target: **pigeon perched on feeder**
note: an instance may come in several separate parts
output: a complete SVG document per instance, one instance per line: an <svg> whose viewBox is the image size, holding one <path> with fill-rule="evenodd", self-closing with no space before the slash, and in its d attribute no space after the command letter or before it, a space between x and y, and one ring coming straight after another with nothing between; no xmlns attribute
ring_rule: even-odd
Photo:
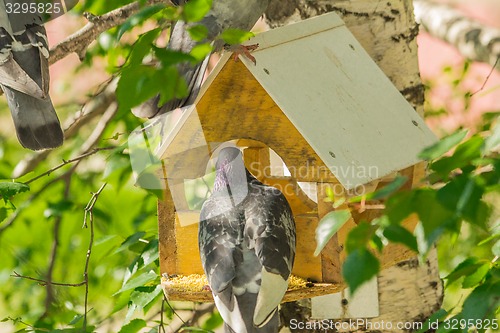
<svg viewBox="0 0 500 333"><path fill-rule="evenodd" d="M245 31L249 31L264 13L268 6L271 0L213 0L212 7L210 10L200 22L188 23L183 21L179 21L173 26L167 48L185 53L189 53L197 45L202 43L213 42L213 52L219 52L224 48L225 44L223 40L219 38L222 32L228 29L237 29ZM158 106L160 97L158 96L146 102L132 110L137 117L150 118L177 108L192 104L195 100L197 96L208 64L209 55L201 62L194 66L189 63L181 63L177 67L180 76L184 78L188 87L188 96L184 98L170 100L166 104ZM199 23L207 28L207 37L200 42L193 40L188 30ZM244 46L240 45L234 45L229 47L230 50L238 54L243 54L248 58L254 62L256 62L249 52L257 47L257 45ZM174 0L173 3L177 5L182 5L186 3L186 0Z"/></svg>
<svg viewBox="0 0 500 333"><path fill-rule="evenodd" d="M233 147L226 147L220 151L216 165L216 177L212 194L203 205L200 216L199 235L199 245L202 263L217 307L225 323L226 333L278 333L279 320L277 309L288 287L288 281L294 261L296 240L294 219L289 205L284 195L277 189L262 183L252 176L245 167L240 150Z"/></svg>
<svg viewBox="0 0 500 333"><path fill-rule="evenodd" d="M49 95L49 77L48 62L49 52L46 34L40 14L36 13L7 13L6 3L16 3L11 0L0 0L0 85L6 97L9 108L11 112L19 141L24 147L33 150L48 149L58 147L63 143L64 137L60 124Z"/></svg>

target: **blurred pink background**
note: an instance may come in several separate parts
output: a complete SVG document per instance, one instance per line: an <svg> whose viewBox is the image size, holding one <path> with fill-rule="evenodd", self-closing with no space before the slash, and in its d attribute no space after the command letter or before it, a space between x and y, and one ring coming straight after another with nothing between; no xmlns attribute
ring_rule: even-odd
<svg viewBox="0 0 500 333"><path fill-rule="evenodd" d="M450 78L443 74L443 68L450 66L459 72L463 65L464 59L455 48L446 43L431 36L425 32L421 32L418 38L419 52L419 61L421 76L424 82L428 80L435 82L435 88L428 98L428 102L435 106L444 106L449 112L449 116L427 119L427 123L433 127L437 134L443 134L455 130L458 126L472 127L478 123L482 113L487 112L500 111L500 71L494 70L482 91L474 95L471 99L470 112L465 112L460 98L453 97L453 93L449 86ZM461 1L439 1L454 4L467 16L474 18L483 23L500 29L500 0L463 0ZM474 92L481 88L491 70L491 66L483 63L473 63L461 86L462 89Z"/></svg>

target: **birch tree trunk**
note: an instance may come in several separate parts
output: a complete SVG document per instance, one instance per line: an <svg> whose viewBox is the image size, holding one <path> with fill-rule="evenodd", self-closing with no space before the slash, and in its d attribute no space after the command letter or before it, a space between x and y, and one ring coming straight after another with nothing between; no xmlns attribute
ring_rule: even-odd
<svg viewBox="0 0 500 333"><path fill-rule="evenodd" d="M271 27L279 26L329 12L334 11L342 17L347 26L374 60L421 116L423 113L424 92L419 74L416 38L418 31L418 26L414 19L412 0L402 0L376 1L370 0L275 0L265 15ZM380 327L357 327L357 330L347 330L344 332L409 332L413 329L397 328L398 323L409 323L422 322L441 306L442 298L442 286L438 273L436 253L433 252L426 263L419 265L416 259L408 260L381 272L378 279L380 316L368 321L372 323L389 322L393 323L393 328L380 330ZM305 322L310 319L310 303L305 300L297 303L286 304L282 308L282 322L286 326L294 319ZM305 330L284 328L283 332L334 332L334 330Z"/></svg>
<svg viewBox="0 0 500 333"><path fill-rule="evenodd" d="M462 55L470 60L484 62L490 64L500 71L500 29L492 27L486 26L475 20L466 17L459 11L445 4L436 4L431 1L421 0L415 0L415 14L418 21L426 31L433 36L449 43L455 47Z"/></svg>

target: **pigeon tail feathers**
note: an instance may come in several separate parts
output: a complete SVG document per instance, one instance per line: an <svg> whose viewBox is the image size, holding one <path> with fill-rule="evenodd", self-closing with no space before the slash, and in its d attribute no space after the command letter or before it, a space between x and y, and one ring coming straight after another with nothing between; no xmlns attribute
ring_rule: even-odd
<svg viewBox="0 0 500 333"><path fill-rule="evenodd" d="M13 118L18 138L23 147L33 150L51 149L61 146L64 139L64 135L50 97L43 99L38 99L2 85Z"/></svg>

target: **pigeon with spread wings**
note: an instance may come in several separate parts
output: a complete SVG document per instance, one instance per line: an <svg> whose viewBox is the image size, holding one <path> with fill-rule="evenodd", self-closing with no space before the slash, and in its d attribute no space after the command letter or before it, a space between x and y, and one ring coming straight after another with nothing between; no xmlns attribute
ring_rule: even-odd
<svg viewBox="0 0 500 333"><path fill-rule="evenodd" d="M16 0L0 0L0 85L5 94L12 116L19 141L24 147L34 150L48 149L60 146L63 142L64 136L60 124L49 95L49 79L48 62L49 52L46 34L41 17L38 13L24 13L20 14L10 13L7 9Z"/></svg>
<svg viewBox="0 0 500 333"><path fill-rule="evenodd" d="M222 32L228 29L238 29L246 31L250 30L264 13L268 6L271 0L213 0L211 9L200 22L188 23L179 20L172 29L169 43L167 47L172 50L188 53L197 45L201 43L213 42L213 51L218 52L222 50L224 46L224 41L219 38ZM177 68L181 77L185 78L188 88L188 96L184 98L174 99L161 106L158 105L160 97L158 96L133 109L133 113L138 117L151 118L157 115L194 103L197 96L208 64L209 55L202 62L194 66L189 63L181 63ZM189 33L190 28L199 23L207 28L207 38L199 42L192 39ZM240 53L255 61L249 53L255 46L248 47L238 46L231 46L231 50ZM186 0L174 0L173 3L181 5L187 2Z"/></svg>
<svg viewBox="0 0 500 333"><path fill-rule="evenodd" d="M245 167L240 150L233 147L227 147L220 151L216 165L216 177L212 195L203 205L200 216L199 235L199 245L202 263L217 307L225 323L226 332L243 333L278 333L279 322L277 309L288 287L288 279L292 269L295 253L295 224L289 204L283 194L276 188L265 185L252 176Z"/></svg>

